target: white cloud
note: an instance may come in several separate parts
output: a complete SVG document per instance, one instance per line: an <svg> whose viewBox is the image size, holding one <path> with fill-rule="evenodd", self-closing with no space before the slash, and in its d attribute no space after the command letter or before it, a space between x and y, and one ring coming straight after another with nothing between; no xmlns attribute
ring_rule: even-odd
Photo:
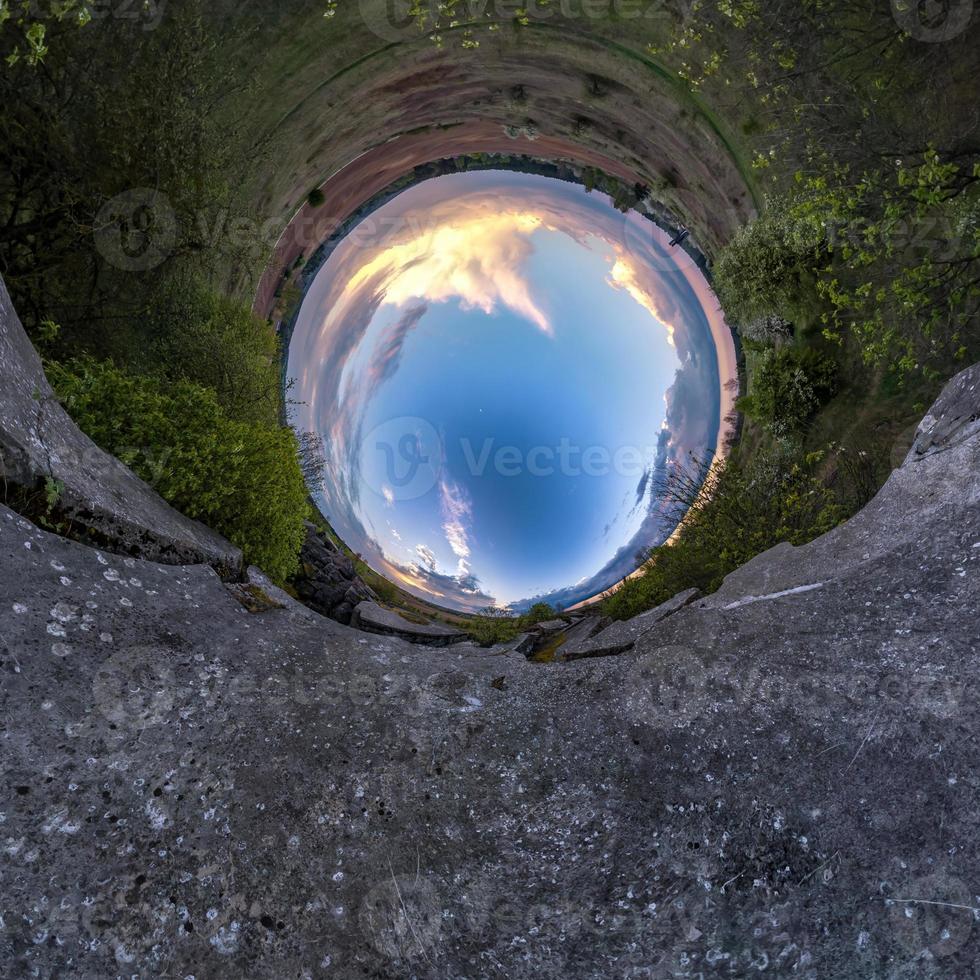
<svg viewBox="0 0 980 980"><path fill-rule="evenodd" d="M434 572L436 565L436 559L433 551L423 544L417 544L415 551L426 568Z"/></svg>
<svg viewBox="0 0 980 980"><path fill-rule="evenodd" d="M442 529L453 552L459 559L467 559L471 555L468 539L468 526L471 516L471 505L465 491L456 484L443 477L439 485L441 507L443 520Z"/></svg>

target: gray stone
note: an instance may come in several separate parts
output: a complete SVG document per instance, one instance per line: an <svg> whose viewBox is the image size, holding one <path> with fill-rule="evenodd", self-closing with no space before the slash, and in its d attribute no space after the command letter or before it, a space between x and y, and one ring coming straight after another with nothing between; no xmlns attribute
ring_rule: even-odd
<svg viewBox="0 0 980 980"><path fill-rule="evenodd" d="M921 423L913 445L902 466L893 471L883 488L871 502L851 519L815 541L798 548L784 543L757 557L727 576L721 588L702 602L710 607L723 607L790 590L820 588L825 581L839 573L842 563L872 562L902 547L922 547L922 528L926 523L946 520L962 507L971 508L980 505L980 484L976 479L974 449L978 427L975 417L980 409L980 365L973 365L950 381Z"/></svg>
<svg viewBox="0 0 980 980"><path fill-rule="evenodd" d="M376 601L378 597L374 592L357 574L353 563L328 536L322 533L311 523L306 522L306 534L300 555L300 572L294 577L293 584L300 599L308 606L320 614L349 625L355 606L364 601Z"/></svg>
<svg viewBox="0 0 980 980"><path fill-rule="evenodd" d="M565 629L569 625L564 619L554 619L537 623L528 628L530 632L543 633L555 633Z"/></svg>
<svg viewBox="0 0 980 980"><path fill-rule="evenodd" d="M593 635L572 639L570 630L569 639L562 647L560 652L562 661L614 655L625 652L633 647L639 638L652 629L668 616L700 597L699 589L690 589L682 592L654 608L627 621L615 622Z"/></svg>
<svg viewBox="0 0 980 980"><path fill-rule="evenodd" d="M178 513L122 463L99 448L77 427L59 403L44 374L40 360L17 317L4 284L0 278L0 475L8 490L15 487L37 490L49 479L61 485L56 511L110 551L168 563L209 563L223 575L237 575L242 569L242 552L212 530Z"/></svg>
<svg viewBox="0 0 980 980"><path fill-rule="evenodd" d="M576 618L569 624L565 632L565 639L564 644L573 646L579 643L587 641L609 625L611 621L608 617L593 615Z"/></svg>
<svg viewBox="0 0 980 980"><path fill-rule="evenodd" d="M791 553L775 548L726 580L725 592L689 604L640 634L629 654L567 663L533 664L511 650L494 653L466 643L442 649L357 632L293 604L252 614L206 565L179 567L116 557L45 532L0 508L0 709L4 717L0 957L9 976L342 977L417 978L794 977L956 978L973 976L979 959L980 832L976 821L980 575L980 432L905 462L864 512L836 531Z"/></svg>
<svg viewBox="0 0 980 980"><path fill-rule="evenodd" d="M434 646L445 646L461 642L468 638L467 633L442 624L426 623L422 624L411 622L392 610L387 609L372 601L365 601L358 604L354 611L350 626L366 632L398 637L411 642Z"/></svg>

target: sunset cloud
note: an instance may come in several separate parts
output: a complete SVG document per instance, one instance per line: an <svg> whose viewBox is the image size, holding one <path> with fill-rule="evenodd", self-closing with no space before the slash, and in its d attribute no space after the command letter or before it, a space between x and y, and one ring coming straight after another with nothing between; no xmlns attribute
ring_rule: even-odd
<svg viewBox="0 0 980 980"><path fill-rule="evenodd" d="M491 315L499 303L525 318L546 334L554 332L547 317L532 297L527 275L527 262L534 249L529 237L541 224L541 217L523 212L505 211L497 214L480 214L466 220L448 219L427 229L424 234L386 248L358 270L350 280L350 289L356 293L364 282L380 276L384 281L384 301L399 306L416 299L431 303L458 299L464 309L479 309Z"/></svg>

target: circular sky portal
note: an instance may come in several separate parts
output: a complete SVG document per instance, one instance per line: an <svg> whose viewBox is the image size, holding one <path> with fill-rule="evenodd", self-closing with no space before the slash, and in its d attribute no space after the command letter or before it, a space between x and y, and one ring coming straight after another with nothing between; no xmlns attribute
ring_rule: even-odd
<svg viewBox="0 0 980 980"><path fill-rule="evenodd" d="M288 372L296 381L296 428L321 434L328 462L317 503L336 532L377 571L419 597L451 609L473 612L495 604L518 611L539 600L566 608L611 588L636 568L638 555L670 537L679 516L659 498L664 476L672 466L713 456L722 440L732 396L724 384L736 374L734 347L717 302L695 262L651 221L637 213L620 214L605 195L556 179L504 170L445 175L412 186L375 210L332 250L307 291L290 341Z"/></svg>

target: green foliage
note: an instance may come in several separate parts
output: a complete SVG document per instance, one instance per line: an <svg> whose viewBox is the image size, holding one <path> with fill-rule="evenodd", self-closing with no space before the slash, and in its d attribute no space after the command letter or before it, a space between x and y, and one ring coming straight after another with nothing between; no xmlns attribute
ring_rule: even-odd
<svg viewBox="0 0 980 980"><path fill-rule="evenodd" d="M171 381L185 380L213 389L222 408L235 420L276 425L279 420L281 393L278 339L269 324L254 314L247 303L220 296L198 276L183 274L170 277L154 295L141 327L145 340L145 356L140 365L148 373L161 373Z"/></svg>
<svg viewBox="0 0 980 980"><path fill-rule="evenodd" d="M751 377L749 396L739 399L736 408L764 425L777 437L797 434L804 429L818 409L834 394L837 384L837 366L834 360L811 347L788 346L777 349L765 349Z"/></svg>
<svg viewBox="0 0 980 980"><path fill-rule="evenodd" d="M19 313L29 331L44 318L62 324L61 356L83 351L99 358L127 359L141 346L140 326L152 285L181 265L198 271L245 271L259 258L260 238L253 214L246 212L240 195L245 121L224 112L223 95L235 91L237 66L204 23L199 0L191 0L179 17L166 17L150 32L138 17L105 17L94 30L61 30L40 71L0 71L0 267ZM123 268L119 255L139 254L149 242L146 268ZM222 42L232 44L245 28L232 24ZM262 141L249 151L249 160L262 159Z"/></svg>
<svg viewBox="0 0 980 980"><path fill-rule="evenodd" d="M22 62L35 68L48 53L48 27L63 23L82 27L93 18L86 4L77 0L52 0L45 13L38 4L21 0L0 0L0 51L7 66L12 68Z"/></svg>
<svg viewBox="0 0 980 980"><path fill-rule="evenodd" d="M652 550L642 575L630 579L602 601L602 612L617 619L626 619L663 602L685 589L696 587L707 595L717 589L726 575L756 555L781 542L800 545L831 529L846 515L833 493L816 478L814 470L822 455L816 453L798 460L785 453L755 454L748 465L733 460L712 467L701 490L696 469L675 474L666 494L680 507L690 507L677 540Z"/></svg>
<svg viewBox="0 0 980 980"><path fill-rule="evenodd" d="M825 245L823 230L807 221L801 221L783 198L771 198L759 218L740 229L720 254L713 268L714 286L728 316L736 323L748 323L768 316L783 317L789 312L791 320L805 295L813 292L815 270L821 263Z"/></svg>
<svg viewBox="0 0 980 980"><path fill-rule="evenodd" d="M480 615L468 618L462 626L476 642L483 646L491 646L495 644L509 642L535 624L556 618L556 609L545 603L536 603L521 615L512 615L507 609L499 607L488 607Z"/></svg>
<svg viewBox="0 0 980 980"><path fill-rule="evenodd" d="M307 196L307 202L312 207L319 207L324 203L325 199L323 191L318 187L311 190Z"/></svg>
<svg viewBox="0 0 980 980"><path fill-rule="evenodd" d="M854 341L866 363L898 369L900 373L946 365L978 352L976 320L980 312L980 162L969 170L929 149L917 164L895 159L893 168L855 171L847 166L828 166L814 174L798 174L796 188L770 200L764 214L741 230L722 252L715 267L715 283L726 311L736 322L785 313L814 296L821 305L824 335L835 342Z"/></svg>
<svg viewBox="0 0 980 980"><path fill-rule="evenodd" d="M711 102L730 108L742 133L744 157L773 190L762 214L717 256L716 271L720 297L731 320L741 326L772 314L796 321L820 320L827 337L843 344L870 367L938 377L980 353L980 164L974 139L964 133L960 122L976 101L969 86L942 82L952 63L962 79L977 77L979 50L968 29L947 37L941 51L911 30L916 4L871 4L854 0L697 0L676 16L653 51Z"/></svg>
<svg viewBox="0 0 980 980"><path fill-rule="evenodd" d="M629 184L617 177L608 174L594 167L584 167L581 173L581 181L586 191L590 193L594 190L599 190L611 198L613 206L624 213L637 206L649 193L649 188L639 183Z"/></svg>
<svg viewBox="0 0 980 980"><path fill-rule="evenodd" d="M49 476L45 478L44 489L45 499L47 510L49 514L57 504L64 490L64 482Z"/></svg>
<svg viewBox="0 0 980 980"><path fill-rule="evenodd" d="M53 350L57 343L60 333L60 325L47 318L33 324L29 334L34 346L44 355Z"/></svg>
<svg viewBox="0 0 980 980"><path fill-rule="evenodd" d="M401 605L404 599L403 595L396 585L373 570L363 559L354 558L355 572L377 595L380 601L388 605Z"/></svg>
<svg viewBox="0 0 980 980"><path fill-rule="evenodd" d="M511 616L504 610L491 607L481 613L466 620L463 627L476 643L482 646L492 646L499 643L509 642L517 637L520 631L516 617Z"/></svg>
<svg viewBox="0 0 980 980"><path fill-rule="evenodd" d="M893 366L903 373L956 359L977 351L976 324L980 302L980 162L968 170L929 149L918 164L895 159L893 170L864 171L858 178L845 169L829 177L799 179L801 190L793 200L793 210L804 220L815 222L819 216L833 232L829 241L831 260L820 269L818 291L831 309L823 316L826 336L839 341L847 333L858 339L866 362Z"/></svg>
<svg viewBox="0 0 980 980"><path fill-rule="evenodd" d="M117 456L177 509L217 530L242 549L246 558L281 583L295 570L303 537L308 498L297 456L294 434L286 428L231 419L211 390L184 380L169 384L150 377L129 375L108 362L80 359L46 366L50 381L79 426L105 450Z"/></svg>

